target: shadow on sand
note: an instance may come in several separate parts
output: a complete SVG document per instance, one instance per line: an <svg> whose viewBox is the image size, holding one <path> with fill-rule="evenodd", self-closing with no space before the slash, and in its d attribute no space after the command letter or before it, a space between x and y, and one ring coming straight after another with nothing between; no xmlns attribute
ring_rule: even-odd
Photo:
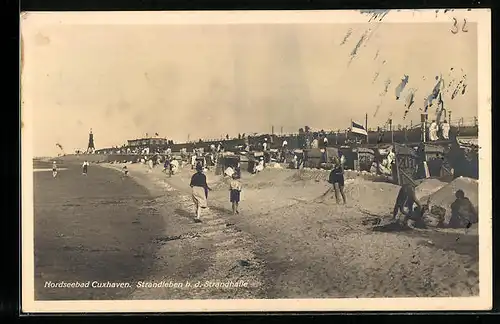
<svg viewBox="0 0 500 324"><path fill-rule="evenodd" d="M185 218L192 220L195 216L194 211L193 209L193 212L189 212L183 209L176 208L174 212L178 215Z"/></svg>

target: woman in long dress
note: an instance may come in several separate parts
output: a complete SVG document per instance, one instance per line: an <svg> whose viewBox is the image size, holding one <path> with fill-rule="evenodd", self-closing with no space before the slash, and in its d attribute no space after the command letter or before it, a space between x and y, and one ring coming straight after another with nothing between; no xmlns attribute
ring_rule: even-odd
<svg viewBox="0 0 500 324"><path fill-rule="evenodd" d="M207 208L207 201L208 191L212 189L209 188L206 180L206 176L203 172L203 168L200 166L196 166L196 173L192 176L191 180L190 185L192 189L192 198L195 205L196 213L196 217L195 222L201 222L201 210Z"/></svg>

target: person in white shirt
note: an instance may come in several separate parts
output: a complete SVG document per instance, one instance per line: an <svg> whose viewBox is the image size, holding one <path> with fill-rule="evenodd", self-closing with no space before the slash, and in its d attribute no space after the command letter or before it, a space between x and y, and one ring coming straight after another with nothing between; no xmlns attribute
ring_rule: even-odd
<svg viewBox="0 0 500 324"><path fill-rule="evenodd" d="M263 144L263 150L266 151L268 147L267 138L265 138L265 140Z"/></svg>
<svg viewBox="0 0 500 324"><path fill-rule="evenodd" d="M197 156L193 153L191 157L191 163L192 169L194 169L196 165L196 160Z"/></svg>
<svg viewBox="0 0 500 324"><path fill-rule="evenodd" d="M259 162L257 166L256 167L256 172L259 172L264 170L264 161L263 157L261 157Z"/></svg>
<svg viewBox="0 0 500 324"><path fill-rule="evenodd" d="M86 159L82 165L82 175L87 176L89 163L88 163Z"/></svg>
<svg viewBox="0 0 500 324"><path fill-rule="evenodd" d="M286 148L288 143L287 142L285 139L282 144L282 148Z"/></svg>
<svg viewBox="0 0 500 324"><path fill-rule="evenodd" d="M52 171L53 173L53 177L54 179L57 175L57 168L56 161L53 161Z"/></svg>
<svg viewBox="0 0 500 324"><path fill-rule="evenodd" d="M434 141L438 140L438 135L437 135L439 128L435 120L433 120L429 127L429 137L430 141Z"/></svg>
<svg viewBox="0 0 500 324"><path fill-rule="evenodd" d="M328 145L328 138L325 136L323 139L324 147L327 147Z"/></svg>
<svg viewBox="0 0 500 324"><path fill-rule="evenodd" d="M315 149L319 148L319 142L317 138L316 138L312 141L311 146L311 148Z"/></svg>
<svg viewBox="0 0 500 324"><path fill-rule="evenodd" d="M448 140L449 138L450 124L446 121L448 120L444 120L443 124L441 126L442 133L443 139Z"/></svg>

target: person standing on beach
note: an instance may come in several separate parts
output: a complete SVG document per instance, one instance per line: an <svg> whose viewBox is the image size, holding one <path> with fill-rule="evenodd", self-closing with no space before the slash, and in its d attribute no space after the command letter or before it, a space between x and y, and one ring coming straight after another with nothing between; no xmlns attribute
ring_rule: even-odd
<svg viewBox="0 0 500 324"><path fill-rule="evenodd" d="M233 173L231 183L230 181L230 186L229 190L230 192L230 201L232 204L232 209L233 215L235 214L239 214L238 208L240 200L240 196L242 188L240 181L238 181L238 177L236 173Z"/></svg>
<svg viewBox="0 0 500 324"><path fill-rule="evenodd" d="M328 182L333 185L333 188L337 204L340 204L340 196L342 196L343 202L346 205L346 200L344 192L344 170L339 158L336 156L333 160L333 167L330 173Z"/></svg>
<svg viewBox="0 0 500 324"><path fill-rule="evenodd" d="M196 217L195 222L201 222L201 210L207 208L207 201L208 191L211 190L208 186L207 182L206 177L201 166L196 166L196 172L191 178L190 186L192 189L192 198L195 205L196 213Z"/></svg>
<svg viewBox="0 0 500 324"><path fill-rule="evenodd" d="M82 165L82 175L87 176L89 163L88 163L86 159Z"/></svg>
<svg viewBox="0 0 500 324"><path fill-rule="evenodd" d="M56 161L53 161L52 170L53 174L53 178L56 178L57 174L57 168Z"/></svg>
<svg viewBox="0 0 500 324"><path fill-rule="evenodd" d="M167 156L165 159L164 165L164 169L161 171L165 173L170 170L170 164L171 166L170 158Z"/></svg>

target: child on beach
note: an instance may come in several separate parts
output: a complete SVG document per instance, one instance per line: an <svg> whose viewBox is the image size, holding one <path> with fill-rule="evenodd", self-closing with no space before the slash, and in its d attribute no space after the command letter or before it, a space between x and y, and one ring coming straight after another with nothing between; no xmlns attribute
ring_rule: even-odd
<svg viewBox="0 0 500 324"><path fill-rule="evenodd" d="M56 178L57 174L57 166L55 161L53 161L52 171L53 173L53 178Z"/></svg>
<svg viewBox="0 0 500 324"><path fill-rule="evenodd" d="M229 187L230 195L230 201L232 204L232 208L233 214L239 214L238 208L240 200L240 196L242 188L241 182L239 180L238 182L238 177L237 173L233 173L232 175L232 179L230 183L230 189Z"/></svg>
<svg viewBox="0 0 500 324"><path fill-rule="evenodd" d="M88 169L89 163L87 161L86 159L82 165L82 175L87 176Z"/></svg>

